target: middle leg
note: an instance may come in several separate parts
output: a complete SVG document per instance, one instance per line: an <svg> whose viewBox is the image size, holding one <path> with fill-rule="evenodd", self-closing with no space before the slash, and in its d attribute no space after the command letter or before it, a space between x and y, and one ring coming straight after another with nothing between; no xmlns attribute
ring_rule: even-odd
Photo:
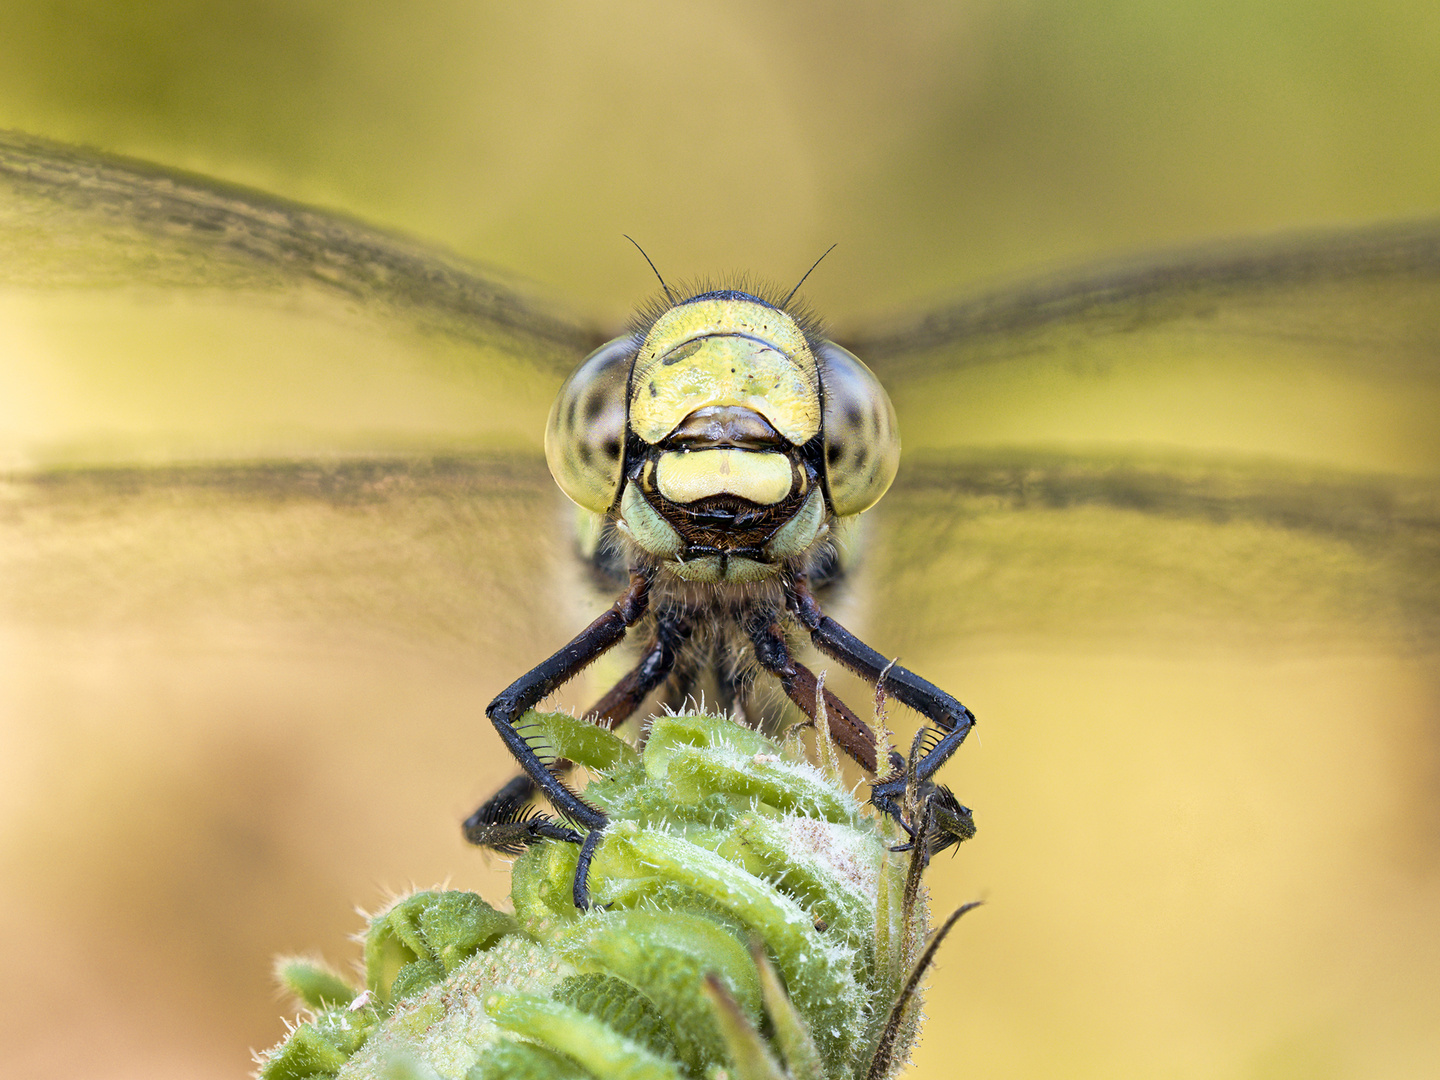
<svg viewBox="0 0 1440 1080"><path fill-rule="evenodd" d="M758 663L778 678L787 696L814 721L816 717L817 678L811 671L793 658L776 613L760 612L746 624ZM847 754L865 769L873 773L877 765L875 737L871 728L857 717L850 708L826 687L824 697L830 735Z"/></svg>

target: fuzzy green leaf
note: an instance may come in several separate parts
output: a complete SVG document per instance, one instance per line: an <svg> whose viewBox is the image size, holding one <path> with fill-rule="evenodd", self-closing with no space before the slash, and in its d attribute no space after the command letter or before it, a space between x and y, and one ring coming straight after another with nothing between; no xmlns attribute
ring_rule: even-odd
<svg viewBox="0 0 1440 1080"><path fill-rule="evenodd" d="M276 961L275 974L283 988L311 1009L317 1011L347 1005L354 999L358 991L349 985L344 979L322 962L300 957L283 957Z"/></svg>
<svg viewBox="0 0 1440 1080"><path fill-rule="evenodd" d="M676 1065L593 1017L551 999L525 994L492 994L484 1000L485 1011L494 1022L503 1028L552 1048L578 1062L599 1080L684 1080Z"/></svg>

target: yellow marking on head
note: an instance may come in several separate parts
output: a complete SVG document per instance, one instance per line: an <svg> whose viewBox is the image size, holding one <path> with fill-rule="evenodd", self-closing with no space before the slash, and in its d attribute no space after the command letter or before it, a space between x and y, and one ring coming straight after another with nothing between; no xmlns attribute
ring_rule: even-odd
<svg viewBox="0 0 1440 1080"><path fill-rule="evenodd" d="M656 484L661 494L672 502L688 503L718 494L732 494L761 505L774 505L789 495L792 485L792 465L784 454L719 448L687 452L667 452L660 457L656 472Z"/></svg>
<svg viewBox="0 0 1440 1080"><path fill-rule="evenodd" d="M709 299L682 304L667 311L650 329L636 359L630 383L630 427L638 436L653 445L671 432L694 410L707 406L741 405L760 414L791 443L801 445L820 431L821 409L817 364L801 329L789 315L758 302L740 299Z"/></svg>

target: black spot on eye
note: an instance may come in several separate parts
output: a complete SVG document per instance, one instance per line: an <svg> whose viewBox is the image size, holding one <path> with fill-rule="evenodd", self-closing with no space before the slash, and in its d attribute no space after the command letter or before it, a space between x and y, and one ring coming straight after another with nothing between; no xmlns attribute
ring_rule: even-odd
<svg viewBox="0 0 1440 1080"><path fill-rule="evenodd" d="M576 427L576 423L579 404L578 398L571 397L566 414L566 425L568 429L572 430Z"/></svg>
<svg viewBox="0 0 1440 1080"><path fill-rule="evenodd" d="M841 459L843 452L841 447L837 444L833 444L827 448L826 459L828 465L833 466L837 464Z"/></svg>
<svg viewBox="0 0 1440 1080"><path fill-rule="evenodd" d="M588 443L581 442L577 450L577 455L582 465L587 467L590 466L593 460L593 453Z"/></svg>
<svg viewBox="0 0 1440 1080"><path fill-rule="evenodd" d="M605 406L604 393L597 391L588 397L585 404L585 418L588 424L593 424L602 412Z"/></svg>
<svg viewBox="0 0 1440 1080"><path fill-rule="evenodd" d="M612 459L618 459L620 455L620 444L618 439L606 439L602 445L602 450L605 455Z"/></svg>
<svg viewBox="0 0 1440 1080"><path fill-rule="evenodd" d="M853 428L857 428L861 425L863 417L859 408L851 404L846 410L845 417L847 424Z"/></svg>
<svg viewBox="0 0 1440 1080"><path fill-rule="evenodd" d="M652 398L658 397L658 393L656 385L652 380L648 385L649 393Z"/></svg>

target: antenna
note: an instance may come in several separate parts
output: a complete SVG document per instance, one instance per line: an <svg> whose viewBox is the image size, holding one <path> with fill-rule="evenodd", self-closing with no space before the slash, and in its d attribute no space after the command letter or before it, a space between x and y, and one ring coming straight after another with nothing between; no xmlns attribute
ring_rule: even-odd
<svg viewBox="0 0 1440 1080"><path fill-rule="evenodd" d="M658 270L640 245L631 237L627 234L622 234L624 238L630 241L637 249L655 274L661 285L664 292L672 306L676 304L673 295Z"/></svg>
<svg viewBox="0 0 1440 1080"><path fill-rule="evenodd" d="M838 245L838 241L836 244L832 244L815 262L781 303L779 306L783 309L787 307L790 301L810 274L819 264Z"/></svg>

